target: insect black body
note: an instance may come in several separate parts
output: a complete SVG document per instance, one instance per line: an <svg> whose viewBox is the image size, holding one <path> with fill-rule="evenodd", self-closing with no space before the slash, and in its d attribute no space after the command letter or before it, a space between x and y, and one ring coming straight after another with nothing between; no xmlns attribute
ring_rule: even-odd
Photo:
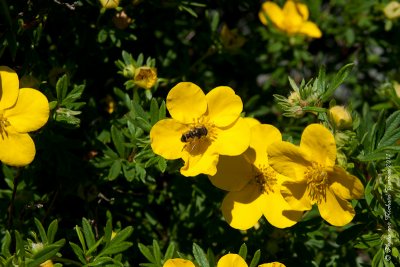
<svg viewBox="0 0 400 267"><path fill-rule="evenodd" d="M192 141L190 140L196 138L200 138L203 136L207 136L208 133L207 128L206 128L203 126L199 127L195 127L185 133L183 133L181 137L181 141L185 143Z"/></svg>

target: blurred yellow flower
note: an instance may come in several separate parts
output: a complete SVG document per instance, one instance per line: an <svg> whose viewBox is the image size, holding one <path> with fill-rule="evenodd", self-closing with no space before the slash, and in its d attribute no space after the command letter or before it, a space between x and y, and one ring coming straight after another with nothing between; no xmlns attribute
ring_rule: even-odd
<svg viewBox="0 0 400 267"><path fill-rule="evenodd" d="M103 8L110 9L114 9L118 7L119 5L120 0L99 0L101 5L102 5Z"/></svg>
<svg viewBox="0 0 400 267"><path fill-rule="evenodd" d="M53 260L48 260L43 263L39 265L41 266L39 267L53 267L54 265L52 261Z"/></svg>
<svg viewBox="0 0 400 267"><path fill-rule="evenodd" d="M269 166L268 162L267 147L271 144L277 141L282 141L282 136L278 129L271 125L265 124L257 124L251 127L251 136L249 149L241 155L237 156L221 156L217 166L217 174L209 177L212 183L219 188L230 191L223 200L221 209L224 217L233 228L244 230L248 229L256 225L259 219L264 215L269 222L276 227L281 228L290 227L299 221L304 211L294 211L283 198L280 192L280 184L287 178L282 175L277 173Z"/></svg>
<svg viewBox="0 0 400 267"><path fill-rule="evenodd" d="M383 11L385 15L388 19L395 19L399 17L400 17L400 3L396 1L391 1L384 7Z"/></svg>
<svg viewBox="0 0 400 267"><path fill-rule="evenodd" d="M285 32L288 34L301 34L306 35L310 37L316 38L320 38L322 34L320 30L316 24L308 20L309 16L309 12L307 6L303 4L296 1L288 0L284 5L282 10L276 3L269 1L263 3L261 9L259 13L259 18L262 24L267 25L269 20L280 30Z"/></svg>
<svg viewBox="0 0 400 267"><path fill-rule="evenodd" d="M223 25L220 32L220 37L223 47L228 50L236 50L243 46L246 41L247 40L236 31L238 30L233 30L229 29L227 25L223 23Z"/></svg>
<svg viewBox="0 0 400 267"><path fill-rule="evenodd" d="M328 113L331 120L335 126L339 129L348 129L352 127L352 119L351 115L347 109L343 106L335 106L331 108L330 108Z"/></svg>
<svg viewBox="0 0 400 267"><path fill-rule="evenodd" d="M134 78L134 83L138 86L145 89L149 89L154 86L157 80L157 72L155 68L144 66L135 69Z"/></svg>
<svg viewBox="0 0 400 267"><path fill-rule="evenodd" d="M176 259L170 259L165 262L163 266L164 267L195 267L195 265L189 260L182 259L178 258L174 258Z"/></svg>
<svg viewBox="0 0 400 267"><path fill-rule="evenodd" d="M229 253L220 258L217 264L217 267L248 267L247 263L245 261L240 255L236 254ZM191 261L178 258L174 259L170 259L165 262L163 266L164 267L195 267L195 266ZM285 265L281 263L277 262L274 262L270 263L258 265L260 267L285 267Z"/></svg>
<svg viewBox="0 0 400 267"><path fill-rule="evenodd" d="M189 82L181 82L171 89L167 97L166 105L172 118L159 121L153 126L150 133L151 145L153 152L167 159L175 159L182 158L186 164L180 169L182 175L189 176L195 176L201 173L213 175L217 172L216 166L220 155L228 155L232 156L241 154L248 148L250 140L250 132L249 127L245 121L240 116L243 106L241 99L230 87L224 86L220 86L215 88L205 95L199 86Z"/></svg>
<svg viewBox="0 0 400 267"><path fill-rule="evenodd" d="M341 226L345 225L351 221L355 214L354 209L348 200L353 199L360 199L363 195L364 187L360 180L356 177L348 173L342 168L335 164L337 155L335 139L331 132L321 124L311 124L304 129L299 147L291 143L282 141L274 143L268 147L269 163L277 172L283 174L291 179L282 183L281 192L286 201L295 209L310 210L313 204L316 204L323 219L335 226Z"/></svg>
<svg viewBox="0 0 400 267"><path fill-rule="evenodd" d="M49 104L47 99L40 91L30 88L25 88L19 89L19 82L17 74L11 68L4 66L0 66L0 160L5 164L16 166L23 166L32 162L34 158L36 151L34 143L28 133L39 129L47 122L49 115Z"/></svg>

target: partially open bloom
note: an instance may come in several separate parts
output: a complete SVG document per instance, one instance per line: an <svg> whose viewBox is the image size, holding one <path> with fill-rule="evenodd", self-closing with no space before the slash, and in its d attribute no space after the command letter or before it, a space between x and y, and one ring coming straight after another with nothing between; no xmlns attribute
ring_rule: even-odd
<svg viewBox="0 0 400 267"><path fill-rule="evenodd" d="M230 87L224 86L218 86L205 95L198 85L188 82L181 82L171 89L167 97L167 101L166 105L172 118L159 121L152 128L150 134L151 144L153 151L167 159L175 159L182 158L185 163L181 169L181 173L186 176L195 176L201 173L210 175L214 175L217 171L216 166L220 155L228 155L232 156L241 154L248 148L250 140L250 132L248 124L239 116L242 111L243 105L241 100Z"/></svg>
<svg viewBox="0 0 400 267"><path fill-rule="evenodd" d="M335 139L331 132L321 124L311 124L304 129L299 147L291 143L282 141L274 143L268 147L269 163L275 170L291 179L282 183L281 192L286 201L295 209L310 210L314 204L316 204L323 219L335 226L341 226L345 225L351 221L355 214L354 209L348 200L353 199L360 199L363 195L364 187L360 180L356 177L348 173L341 167L335 164L337 155Z"/></svg>
<svg viewBox="0 0 400 267"><path fill-rule="evenodd" d="M114 9L118 7L119 5L120 0L99 0L101 5L102 5L103 8L110 9Z"/></svg>
<svg viewBox="0 0 400 267"><path fill-rule="evenodd" d="M219 188L230 191L223 200L221 209L226 220L233 228L245 230L255 226L263 214L272 225L282 228L293 226L302 217L303 211L294 211L283 198L280 192L280 184L287 178L282 175L277 173L269 166L268 162L267 147L274 142L278 141L282 141L282 136L278 129L271 125L265 124L257 124L251 127L251 136L249 149L241 155L237 156L221 156L217 166L217 172L215 176L209 176L212 183Z"/></svg>
<svg viewBox="0 0 400 267"><path fill-rule="evenodd" d="M320 38L322 35L321 31L315 23L308 21L309 16L309 12L307 6L303 4L296 1L288 0L284 5L282 10L276 3L269 1L262 4L261 10L259 13L259 19L264 25L268 25L268 20L274 24L278 29L285 32L290 35L295 34L301 34L306 35L310 37L316 38Z"/></svg>
<svg viewBox="0 0 400 267"><path fill-rule="evenodd" d="M396 1L391 1L384 7L383 11L385 15L388 19L395 19L399 17L400 17L400 3Z"/></svg>
<svg viewBox="0 0 400 267"><path fill-rule="evenodd" d="M351 115L347 109L343 106L333 106L333 107L329 109L329 116L334 125L339 129L346 129L351 128L352 124L352 119Z"/></svg>
<svg viewBox="0 0 400 267"><path fill-rule="evenodd" d="M39 129L47 122L49 115L49 104L47 99L40 91L30 88L23 88L19 89L19 82L17 74L11 69L5 66L0 66L0 161L6 164L14 166L23 166L31 163L34 158L36 152L34 143L28 133Z"/></svg>
<svg viewBox="0 0 400 267"><path fill-rule="evenodd" d="M135 69L134 79L134 83L138 86L145 89L149 89L154 86L157 80L157 72L155 68L144 66Z"/></svg>
<svg viewBox="0 0 400 267"><path fill-rule="evenodd" d="M237 254L229 253L220 258L217 264L217 267L248 267L247 263L245 261L241 256ZM168 260L164 263L163 267L195 267L195 266L191 261L178 258L174 259L170 259ZM258 267L285 267L285 265L281 263L277 262L271 262L273 263L269 263L258 265Z"/></svg>

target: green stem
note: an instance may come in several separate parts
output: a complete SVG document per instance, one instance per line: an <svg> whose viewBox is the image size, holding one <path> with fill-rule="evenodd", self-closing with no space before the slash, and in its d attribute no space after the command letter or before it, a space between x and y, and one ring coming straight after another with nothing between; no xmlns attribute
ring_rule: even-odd
<svg viewBox="0 0 400 267"><path fill-rule="evenodd" d="M13 219L14 209L15 205L14 204L16 196L18 184L19 182L19 178L21 174L21 168L17 168L17 172L14 178L13 186L13 190L12 195L8 209L8 228L11 228L13 223Z"/></svg>

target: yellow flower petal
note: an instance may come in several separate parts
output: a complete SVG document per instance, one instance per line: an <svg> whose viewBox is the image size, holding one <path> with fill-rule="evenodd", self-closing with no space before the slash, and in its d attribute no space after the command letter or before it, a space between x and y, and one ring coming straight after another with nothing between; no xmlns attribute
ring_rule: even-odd
<svg viewBox="0 0 400 267"><path fill-rule="evenodd" d="M195 267L195 266L191 261L178 258L174 258L176 259L170 259L165 262L163 266L164 267Z"/></svg>
<svg viewBox="0 0 400 267"><path fill-rule="evenodd" d="M328 129L323 126L319 124L309 124L304 130L301 138L300 149L306 153L313 158L313 161L317 162L325 166L330 167L335 165L336 155L336 145L334 137L332 133Z"/></svg>
<svg viewBox="0 0 400 267"><path fill-rule="evenodd" d="M275 142L268 146L268 159L269 165L279 173L284 175L296 181L300 181L304 179L304 174L307 169L307 166L311 165L310 160L307 155L302 152L300 148L288 142L281 141L283 142Z"/></svg>
<svg viewBox="0 0 400 267"><path fill-rule="evenodd" d="M35 146L33 141L29 135L25 133L17 133L11 126L6 128L8 132L0 135L0 161L7 165L16 166L24 166L30 164L33 160L35 156L36 151Z"/></svg>
<svg viewBox="0 0 400 267"><path fill-rule="evenodd" d="M283 26L284 18L285 20L284 15L282 10L277 4L273 2L268 1L264 3L263 2L259 16L259 17L261 21L264 25L268 25L267 20L265 17L266 15L271 21L271 22L275 24L278 28L282 28Z"/></svg>
<svg viewBox="0 0 400 267"><path fill-rule="evenodd" d="M185 176L196 176L200 174L215 175L217 171L216 165L217 165L219 159L219 155L215 150L215 146L211 145L202 153L192 155L185 151L184 152L182 158L185 162L185 164L180 170L181 174Z"/></svg>
<svg viewBox="0 0 400 267"><path fill-rule="evenodd" d="M249 147L250 139L250 130L248 124L242 118L238 118L238 120L232 125L228 127L220 128L216 128L217 132L217 137L215 141L216 148L219 154L223 155L234 156L238 155L242 153Z"/></svg>
<svg viewBox="0 0 400 267"><path fill-rule="evenodd" d="M8 67L4 66L0 66L0 111L10 107L14 105L17 100L19 91L19 81L16 72Z"/></svg>
<svg viewBox="0 0 400 267"><path fill-rule="evenodd" d="M227 254L220 258L220 259L217 264L217 267L248 267L247 263L245 261L240 255L236 254Z"/></svg>
<svg viewBox="0 0 400 267"><path fill-rule="evenodd" d="M250 117L245 117L243 118L249 126L250 128L256 125L261 124L257 119Z"/></svg>
<svg viewBox="0 0 400 267"><path fill-rule="evenodd" d="M292 209L297 210L309 210L312 208L312 204L309 197L308 196L307 183L303 182L304 183L299 183L287 181L284 181L281 186L280 191L283 197Z"/></svg>
<svg viewBox="0 0 400 267"><path fill-rule="evenodd" d="M283 264L278 262L271 262L273 263L269 263L258 265L258 267L287 267Z"/></svg>
<svg viewBox="0 0 400 267"><path fill-rule="evenodd" d="M258 198L260 197L260 193L259 186L250 182L243 190L236 192L229 192L225 197L222 203L221 207L224 218L228 222L230 226L236 229L245 230L250 228L254 226L262 216L262 212L260 208L261 204L258 204Z"/></svg>
<svg viewBox="0 0 400 267"><path fill-rule="evenodd" d="M303 211L299 211L291 210L291 206L285 201L280 192L280 186L275 186L274 192L270 192L262 194L259 201L258 200L259 207L270 224L278 228L285 228L290 227L297 223L301 218L303 214Z"/></svg>
<svg viewBox="0 0 400 267"><path fill-rule="evenodd" d="M356 177L347 173L345 170L338 166L335 166L332 171L328 172L329 181L330 185L330 189L338 196L343 199L358 199L362 197L364 193L364 187L360 180Z"/></svg>
<svg viewBox="0 0 400 267"><path fill-rule="evenodd" d="M301 14L299 14L296 4L292 1L288 0L284 5L283 10L283 14L285 18L284 23L284 30L290 33L294 33L298 32L298 30L303 21Z"/></svg>
<svg viewBox="0 0 400 267"><path fill-rule="evenodd" d="M296 2L296 7L299 14L305 22L306 21L307 21L309 17L309 11L307 5L304 4L299 2Z"/></svg>
<svg viewBox="0 0 400 267"><path fill-rule="evenodd" d="M171 117L183 123L193 123L197 121L207 110L207 103L206 98L201 88L194 84L190 82L181 82L172 88L168 94L167 99L166 105Z"/></svg>
<svg viewBox="0 0 400 267"><path fill-rule="evenodd" d="M335 226L343 226L347 224L352 220L355 215L355 211L351 204L347 201L338 197L328 188L326 191L326 199L321 202L318 207L321 217L329 223Z"/></svg>
<svg viewBox="0 0 400 267"><path fill-rule="evenodd" d="M308 21L304 22L303 22L298 32L301 33L302 33L310 37L316 38L320 38L322 36L322 32L321 31L315 23Z"/></svg>
<svg viewBox="0 0 400 267"><path fill-rule="evenodd" d="M167 159L176 159L181 158L185 143L181 142L181 138L182 134L188 130L188 126L177 121L173 119L164 119L157 122L152 128L150 132L151 147L155 153Z"/></svg>
<svg viewBox="0 0 400 267"><path fill-rule="evenodd" d="M243 108L243 104L241 99L230 87L224 86L219 86L210 91L206 96L207 101L208 105L208 116L211 122L215 124L218 127L224 127L234 123L241 113Z"/></svg>
<svg viewBox="0 0 400 267"><path fill-rule="evenodd" d="M221 189L228 191L238 191L242 189L249 181L252 177L252 164L247 161L242 155L238 156L220 156L217 167L217 173L213 176L208 176L213 185Z"/></svg>
<svg viewBox="0 0 400 267"><path fill-rule="evenodd" d="M254 149L256 153L256 161L253 163L257 166L260 163L267 163L267 147L275 142L282 141L282 136L279 130L275 127L271 125L267 124L260 124L252 127L251 130L250 147Z"/></svg>
<svg viewBox="0 0 400 267"><path fill-rule="evenodd" d="M19 94L18 99L15 105L11 108L4 111L4 116L17 132L23 133L37 130L43 126L47 121L49 117L49 104L47 98L39 91L34 89L28 88L24 88L19 90Z"/></svg>

